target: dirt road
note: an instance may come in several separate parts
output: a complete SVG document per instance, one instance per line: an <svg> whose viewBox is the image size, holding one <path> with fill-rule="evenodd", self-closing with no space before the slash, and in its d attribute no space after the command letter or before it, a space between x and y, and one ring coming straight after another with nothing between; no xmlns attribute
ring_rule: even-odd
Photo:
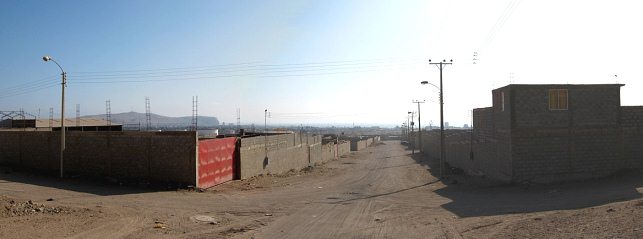
<svg viewBox="0 0 643 239"><path fill-rule="evenodd" d="M643 176L639 170L617 177L578 183L542 186L491 186L483 180L457 174L441 182L432 176L432 164L419 157L414 157L397 142L388 141L383 144L358 152L314 169L275 176L267 176L224 184L204 192L183 190L161 191L83 181L82 179L59 179L36 176L18 172L0 174L0 238L258 238L529 238L606 237L643 238Z"/></svg>

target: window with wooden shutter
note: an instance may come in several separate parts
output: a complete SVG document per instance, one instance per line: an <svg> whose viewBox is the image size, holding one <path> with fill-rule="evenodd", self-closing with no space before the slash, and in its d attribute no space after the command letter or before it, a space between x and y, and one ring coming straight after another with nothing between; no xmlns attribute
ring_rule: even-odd
<svg viewBox="0 0 643 239"><path fill-rule="evenodd" d="M568 108L568 90L566 89L550 89L548 92L549 109L552 110L567 110Z"/></svg>

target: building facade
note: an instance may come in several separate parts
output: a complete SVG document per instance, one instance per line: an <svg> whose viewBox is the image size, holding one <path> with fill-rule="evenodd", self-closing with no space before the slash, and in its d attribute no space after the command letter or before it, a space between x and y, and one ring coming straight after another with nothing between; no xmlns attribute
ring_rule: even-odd
<svg viewBox="0 0 643 239"><path fill-rule="evenodd" d="M449 132L447 136L446 161L451 165L462 169L472 174L481 175L507 182L554 182L579 180L606 176L627 168L643 168L643 106L620 106L620 92L621 84L601 84L599 85L509 85L492 91L493 107L474 109L474 127L472 132L466 133ZM428 154L433 157L440 152L434 150ZM429 133L428 138L435 138L434 133ZM428 152L433 147L426 145ZM427 143L435 143L433 139Z"/></svg>

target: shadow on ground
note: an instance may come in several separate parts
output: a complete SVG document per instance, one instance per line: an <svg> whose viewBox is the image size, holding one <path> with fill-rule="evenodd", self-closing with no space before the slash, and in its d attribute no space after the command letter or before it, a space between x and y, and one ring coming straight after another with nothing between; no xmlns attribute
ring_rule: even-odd
<svg viewBox="0 0 643 239"><path fill-rule="evenodd" d="M73 191L105 196L131 194L168 190L171 189L160 185L142 185L126 184L107 180L106 179L78 177L70 178L59 178L52 175L35 174L28 171L15 171L8 167L0 167L0 190L18 191L23 189L16 184L10 185L6 184L16 183L27 184Z"/></svg>
<svg viewBox="0 0 643 239"><path fill-rule="evenodd" d="M643 170L635 170L625 171L609 177L584 181L544 185L509 185L491 181L482 177L476 177L463 174L460 170L449 169L443 172L445 176L442 181L446 186L435 191L439 195L448 198L452 201L441 206L460 217L470 217L499 215L515 213L541 212L545 211L575 209L598 206L610 203L642 198L643 186ZM418 152L414 155L409 154L416 162L427 167L430 174L437 178L439 177L439 160L426 158Z"/></svg>

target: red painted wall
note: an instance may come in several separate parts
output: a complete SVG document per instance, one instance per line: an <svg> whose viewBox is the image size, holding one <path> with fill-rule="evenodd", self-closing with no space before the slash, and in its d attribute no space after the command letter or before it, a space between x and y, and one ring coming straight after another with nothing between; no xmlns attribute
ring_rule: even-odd
<svg viewBox="0 0 643 239"><path fill-rule="evenodd" d="M199 141L198 146L199 151L198 156L198 179L197 188L208 188L224 182L232 180L234 175L234 163L236 159L235 157L236 137L228 137L230 138L212 139Z"/></svg>

